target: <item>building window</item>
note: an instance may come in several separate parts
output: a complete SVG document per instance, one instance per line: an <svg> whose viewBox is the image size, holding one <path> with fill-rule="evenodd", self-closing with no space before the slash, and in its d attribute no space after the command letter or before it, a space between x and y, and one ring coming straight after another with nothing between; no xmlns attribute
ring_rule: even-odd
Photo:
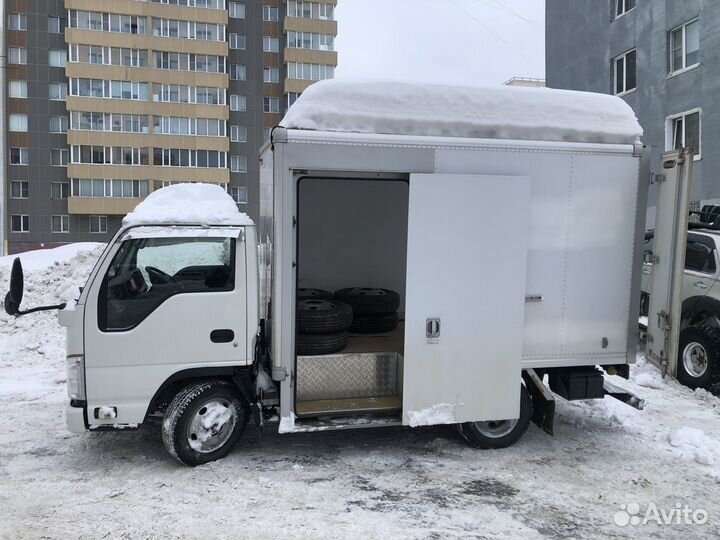
<svg viewBox="0 0 720 540"><path fill-rule="evenodd" d="M230 64L230 80L237 80L242 81L246 80L246 68L244 65L236 64Z"/></svg>
<svg viewBox="0 0 720 540"><path fill-rule="evenodd" d="M279 39L276 37L268 36L264 36L263 41L263 48L264 52L270 52L275 53L279 52Z"/></svg>
<svg viewBox="0 0 720 540"><path fill-rule="evenodd" d="M68 160L68 149L51 149L50 151L51 157L50 161L52 166L67 166Z"/></svg>
<svg viewBox="0 0 720 540"><path fill-rule="evenodd" d="M49 99L54 100L65 101L67 97L67 83L49 83Z"/></svg>
<svg viewBox="0 0 720 540"><path fill-rule="evenodd" d="M11 215L11 231L20 233L29 232L29 215Z"/></svg>
<svg viewBox="0 0 720 540"><path fill-rule="evenodd" d="M9 117L8 130L14 132L28 132L28 116L24 114L10 114Z"/></svg>
<svg viewBox="0 0 720 540"><path fill-rule="evenodd" d="M51 182L51 199L65 199L69 198L70 186L69 182Z"/></svg>
<svg viewBox="0 0 720 540"><path fill-rule="evenodd" d="M666 122L666 150L677 149L683 147L693 148L695 152L694 160L701 159L701 109L695 109L680 114L669 117Z"/></svg>
<svg viewBox="0 0 720 540"><path fill-rule="evenodd" d="M68 118L65 116L50 116L49 121L49 131L52 133L66 133L68 128Z"/></svg>
<svg viewBox="0 0 720 540"><path fill-rule="evenodd" d="M100 179L72 179L71 192L71 197L94 198L143 198L148 195L149 185L149 180Z"/></svg>
<svg viewBox="0 0 720 540"><path fill-rule="evenodd" d="M9 47L9 63L23 65L27 64L27 49L23 48L13 47Z"/></svg>
<svg viewBox="0 0 720 540"><path fill-rule="evenodd" d="M229 2L228 7L229 5L229 18L245 19L245 4L240 2Z"/></svg>
<svg viewBox="0 0 720 540"><path fill-rule="evenodd" d="M334 20L334 6L331 4L326 4L315 2L288 0L287 5L287 15L291 17L316 19L319 20Z"/></svg>
<svg viewBox="0 0 720 540"><path fill-rule="evenodd" d="M300 48L325 51L334 51L334 36L329 34L321 34L306 32L296 32L292 31L287 33L287 47L292 48Z"/></svg>
<svg viewBox="0 0 720 540"><path fill-rule="evenodd" d="M616 10L615 14L616 18L621 16L630 11L636 7L636 0L616 0Z"/></svg>
<svg viewBox="0 0 720 540"><path fill-rule="evenodd" d="M27 98L27 82L23 80L11 80L9 83L9 98Z"/></svg>
<svg viewBox="0 0 720 540"><path fill-rule="evenodd" d="M287 95L287 108L289 109L299 97L301 93L293 92L289 92Z"/></svg>
<svg viewBox="0 0 720 540"><path fill-rule="evenodd" d="M51 232L56 233L69 233L69 215L52 215L51 218Z"/></svg>
<svg viewBox="0 0 720 540"><path fill-rule="evenodd" d="M614 91L616 95L622 95L636 89L636 50L631 50L618 57L614 61L614 66L615 80Z"/></svg>
<svg viewBox="0 0 720 540"><path fill-rule="evenodd" d="M96 31L115 32L133 34L146 34L147 28L147 19L143 16L137 16L114 14L90 11L69 10L69 27Z"/></svg>
<svg viewBox="0 0 720 540"><path fill-rule="evenodd" d="M229 49L246 49L246 39L245 34L233 33L229 33Z"/></svg>
<svg viewBox="0 0 720 540"><path fill-rule="evenodd" d="M279 83L279 68L264 68L264 83Z"/></svg>
<svg viewBox="0 0 720 540"><path fill-rule="evenodd" d="M264 97L264 113L280 113L279 98L275 97Z"/></svg>
<svg viewBox="0 0 720 540"><path fill-rule="evenodd" d="M238 204L247 204L248 200L248 192L247 187L231 187L231 195L234 201Z"/></svg>
<svg viewBox="0 0 720 540"><path fill-rule="evenodd" d="M10 148L10 165L28 165L29 161L29 148Z"/></svg>
<svg viewBox="0 0 720 540"><path fill-rule="evenodd" d="M223 169L227 167L227 153L222 151L168 148L156 148L153 149L153 166L176 167L219 168Z"/></svg>
<svg viewBox="0 0 720 540"><path fill-rule="evenodd" d="M670 36L670 72L675 73L698 65L700 61L699 57L700 43L700 31L699 20L695 19L671 31Z"/></svg>
<svg viewBox="0 0 720 540"><path fill-rule="evenodd" d="M247 160L246 156L239 156L235 155L231 157L231 172L247 172Z"/></svg>
<svg viewBox="0 0 720 540"><path fill-rule="evenodd" d="M97 215L95 216L91 215L89 217L90 233L107 233L107 216L101 216Z"/></svg>
<svg viewBox="0 0 720 540"><path fill-rule="evenodd" d="M244 126L236 125L232 125L230 130L230 134L231 142L247 142L247 128Z"/></svg>
<svg viewBox="0 0 720 540"><path fill-rule="evenodd" d="M27 30L27 18L26 14L22 13L8 13L8 28L11 30L17 30L22 31Z"/></svg>
<svg viewBox="0 0 720 540"><path fill-rule="evenodd" d="M66 67L67 52L64 50L49 50L49 66L54 67Z"/></svg>
<svg viewBox="0 0 720 540"><path fill-rule="evenodd" d="M230 109L233 111L246 111L246 96L240 95L230 95Z"/></svg>
<svg viewBox="0 0 720 540"><path fill-rule="evenodd" d="M11 189L11 198L16 199L25 199L29 197L29 181L10 181Z"/></svg>
<svg viewBox="0 0 720 540"><path fill-rule="evenodd" d="M58 17L52 16L48 16L48 32L58 34L63 33L64 29L64 19Z"/></svg>
<svg viewBox="0 0 720 540"><path fill-rule="evenodd" d="M263 21L275 22L279 21L279 8L271 6L265 5L263 7Z"/></svg>
<svg viewBox="0 0 720 540"><path fill-rule="evenodd" d="M305 63L287 62L287 75L288 79L308 80L316 81L334 78L334 66L330 65Z"/></svg>

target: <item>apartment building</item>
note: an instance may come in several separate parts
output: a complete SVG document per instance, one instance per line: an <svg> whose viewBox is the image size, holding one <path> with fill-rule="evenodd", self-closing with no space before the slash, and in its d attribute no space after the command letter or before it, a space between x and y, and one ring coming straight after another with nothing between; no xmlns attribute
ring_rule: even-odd
<svg viewBox="0 0 720 540"><path fill-rule="evenodd" d="M661 153L683 145L695 148L693 204L716 203L720 197L720 181L717 175L720 165L720 59L716 53L720 46L720 1L705 0L546 0L546 57L547 85L551 87L607 93L620 96L634 109L645 132L643 141L652 147L654 172L659 172ZM652 191L650 205L654 205Z"/></svg>
<svg viewBox="0 0 720 540"><path fill-rule="evenodd" d="M70 242L109 240L121 223L122 217L153 191L175 182L208 182L222 185L244 211L256 218L258 211L258 150L298 95L314 81L333 77L337 59L333 41L337 33L334 11L336 0L294 1L266 0L225 1L218 0L7 0L5 13L7 62L3 84L6 94L5 136L6 170L5 197L6 251L11 253Z"/></svg>

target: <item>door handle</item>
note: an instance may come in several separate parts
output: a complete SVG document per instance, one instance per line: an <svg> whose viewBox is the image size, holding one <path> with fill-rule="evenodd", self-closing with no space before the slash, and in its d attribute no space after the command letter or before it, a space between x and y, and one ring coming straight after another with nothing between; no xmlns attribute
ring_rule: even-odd
<svg viewBox="0 0 720 540"><path fill-rule="evenodd" d="M210 332L210 340L214 343L228 343L234 340L234 334L233 330L229 329L217 329Z"/></svg>
<svg viewBox="0 0 720 540"><path fill-rule="evenodd" d="M695 287L701 289L708 289L708 285L701 281L698 281L694 283L694 285Z"/></svg>

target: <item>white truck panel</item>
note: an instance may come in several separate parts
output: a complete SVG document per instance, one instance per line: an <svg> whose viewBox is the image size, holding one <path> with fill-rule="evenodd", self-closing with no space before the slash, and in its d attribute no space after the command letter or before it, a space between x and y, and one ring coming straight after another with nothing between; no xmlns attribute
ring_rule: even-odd
<svg viewBox="0 0 720 540"><path fill-rule="evenodd" d="M403 424L417 425L517 418L519 414L523 316L525 304L525 278L530 187L529 178L447 174L412 174L410 178L407 281L403 397ZM504 204L510 199L517 212L512 220L506 220ZM502 234L498 234L497 225L503 221ZM431 327L437 323L437 337Z"/></svg>

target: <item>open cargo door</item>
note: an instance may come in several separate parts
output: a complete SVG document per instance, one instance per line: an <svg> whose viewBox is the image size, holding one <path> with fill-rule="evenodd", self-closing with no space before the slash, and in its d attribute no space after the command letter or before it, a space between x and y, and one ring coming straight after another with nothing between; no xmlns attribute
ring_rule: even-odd
<svg viewBox="0 0 720 540"><path fill-rule="evenodd" d="M530 188L529 177L489 176L445 174L412 174L410 178L403 393L403 425L445 424L470 421L511 419L519 416Z"/></svg>
<svg viewBox="0 0 720 540"><path fill-rule="evenodd" d="M647 359L661 368L663 374L676 375L681 313L682 294L687 238L689 203L692 181L693 153L689 148L667 152L663 157L662 174L653 176L657 186L657 200L653 252L644 254L646 263L652 264L652 276L649 292L649 304L647 328Z"/></svg>

